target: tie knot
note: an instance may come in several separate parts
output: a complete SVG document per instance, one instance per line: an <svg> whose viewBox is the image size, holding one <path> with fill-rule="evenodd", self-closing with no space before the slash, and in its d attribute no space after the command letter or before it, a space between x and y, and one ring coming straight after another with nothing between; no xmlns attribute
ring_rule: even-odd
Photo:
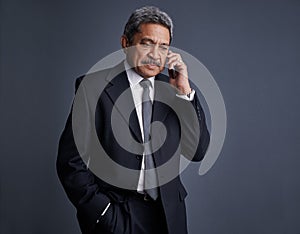
<svg viewBox="0 0 300 234"><path fill-rule="evenodd" d="M147 79L142 79L144 80L140 81L140 85L145 89L145 88L149 88L151 85L151 81Z"/></svg>

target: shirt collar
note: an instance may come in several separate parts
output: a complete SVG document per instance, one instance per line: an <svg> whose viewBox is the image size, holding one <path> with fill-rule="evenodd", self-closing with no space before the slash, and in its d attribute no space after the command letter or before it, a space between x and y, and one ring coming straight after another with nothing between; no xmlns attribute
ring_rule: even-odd
<svg viewBox="0 0 300 234"><path fill-rule="evenodd" d="M144 78L135 72L135 71L128 63L126 59L124 62L124 64L126 71L129 83L130 83L130 86L135 86L141 82ZM155 78L154 76L152 77L147 78L151 83L151 87L154 87L154 78Z"/></svg>

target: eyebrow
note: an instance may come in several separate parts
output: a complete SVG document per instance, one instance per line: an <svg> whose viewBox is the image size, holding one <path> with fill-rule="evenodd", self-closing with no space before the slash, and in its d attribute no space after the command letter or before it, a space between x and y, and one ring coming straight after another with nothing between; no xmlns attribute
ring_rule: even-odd
<svg viewBox="0 0 300 234"><path fill-rule="evenodd" d="M141 41L141 43L149 42L153 44L157 44L158 43L154 43L156 42L149 38L142 38ZM169 43L160 43L159 45L169 46Z"/></svg>

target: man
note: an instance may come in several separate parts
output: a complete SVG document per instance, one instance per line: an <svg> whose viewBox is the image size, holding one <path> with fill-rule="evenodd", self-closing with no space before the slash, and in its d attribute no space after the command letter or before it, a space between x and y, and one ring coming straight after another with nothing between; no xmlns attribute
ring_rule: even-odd
<svg viewBox="0 0 300 234"><path fill-rule="evenodd" d="M126 25L121 40L121 44L127 59L113 68L89 74L76 80L76 88L78 93L85 89L82 101L85 109L78 112L88 115L83 124L91 122L89 126L94 126L97 134L97 140L103 148L102 153L93 153L92 132L78 123L74 111L75 105L68 119L60 140L57 162L58 175L69 198L77 210L77 216L82 232L87 234L106 233L161 233L182 234L187 233L186 213L184 200L187 194L180 180L179 173L179 162L181 154L193 161L202 161L209 143L209 134L205 122L205 118L196 93L196 88L192 88L188 78L187 67L180 55L169 50L173 34L173 25L169 16L155 7L143 7L133 12ZM106 167L105 154L109 156L112 161L127 169L138 173L128 174L117 167ZM82 138L86 143L83 151L79 150L81 146L76 139L76 127L81 128L86 135ZM94 90L102 81L106 81L104 91L98 94ZM162 74L165 64L168 69L169 76ZM97 103L95 110L90 107L96 97ZM132 110L129 116L125 117L128 110ZM130 181L122 186L123 180ZM108 177L102 176L104 171ZM156 125L159 121L163 125ZM110 183L113 179L116 184Z"/></svg>

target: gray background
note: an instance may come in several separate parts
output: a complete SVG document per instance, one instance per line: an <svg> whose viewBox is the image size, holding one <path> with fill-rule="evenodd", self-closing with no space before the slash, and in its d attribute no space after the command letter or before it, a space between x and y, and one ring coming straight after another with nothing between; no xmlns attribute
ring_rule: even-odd
<svg viewBox="0 0 300 234"><path fill-rule="evenodd" d="M197 176L199 164L191 164L182 176L189 194L187 201L189 230L191 234L269 234L300 234L300 154L299 102L300 82L299 78L300 0L238 1L211 0L191 1L116 1L44 1L2 0L0 16L1 30L1 68L0 91L1 110L0 121L1 125L0 204L0 234L52 234L56 233L73 234L79 233L74 209L66 197L56 175L55 164L58 140L68 114L74 93L74 79L85 72L103 57L120 48L119 39L125 23L133 9L148 4L159 6L173 17L176 26L173 46L180 48L194 55L209 69L220 87L226 104L228 119L227 135L222 153L213 168L204 176Z"/></svg>

